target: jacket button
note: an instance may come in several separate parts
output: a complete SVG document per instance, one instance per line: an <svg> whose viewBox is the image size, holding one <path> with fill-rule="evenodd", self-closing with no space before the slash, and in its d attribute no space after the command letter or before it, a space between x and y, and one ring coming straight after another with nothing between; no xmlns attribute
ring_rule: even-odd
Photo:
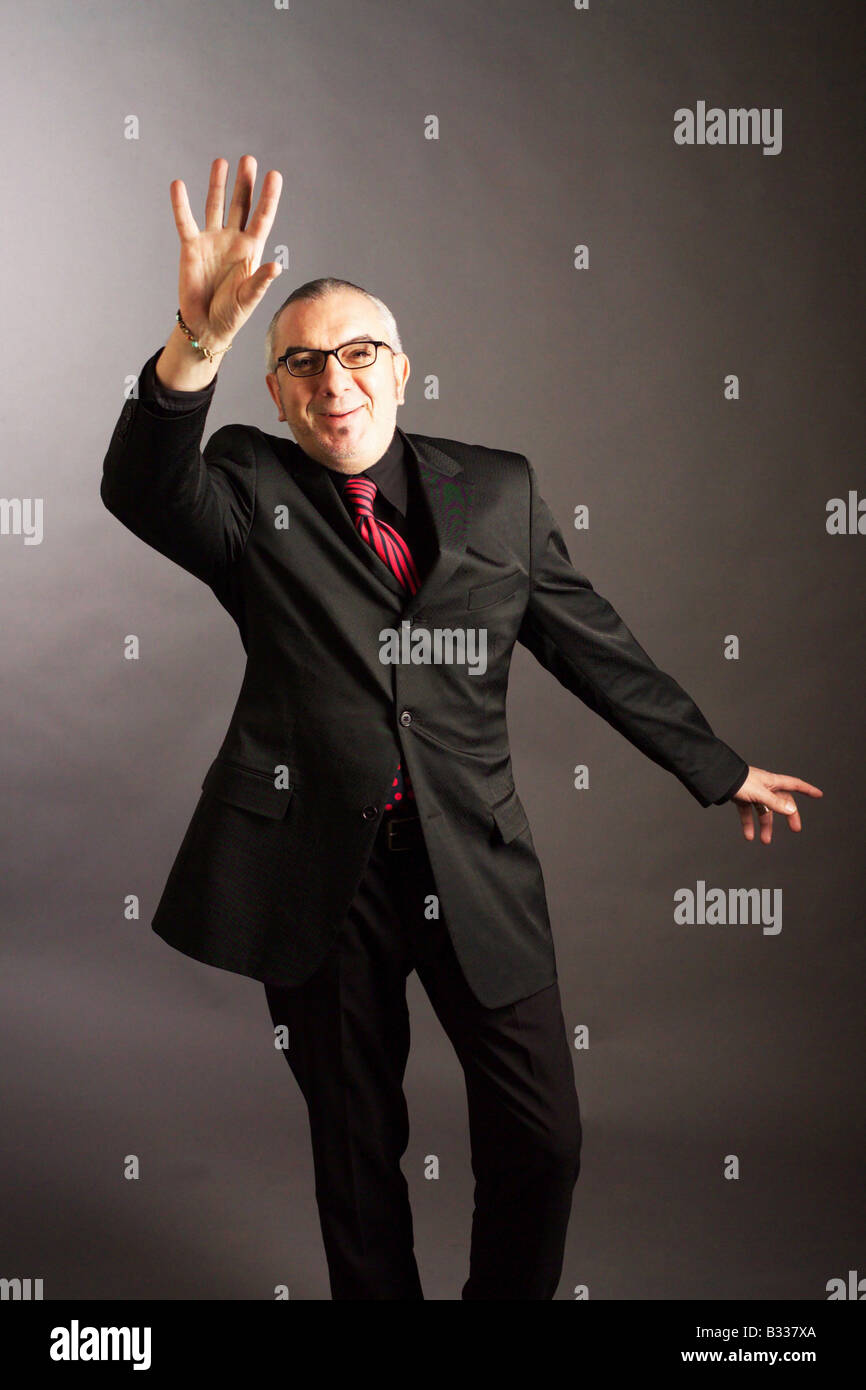
<svg viewBox="0 0 866 1390"><path fill-rule="evenodd" d="M412 724L412 713L408 710L404 710L400 713L399 720L400 724L405 726Z"/></svg>
<svg viewBox="0 0 866 1390"><path fill-rule="evenodd" d="M366 820L374 819L378 814L378 806L370 804L364 807L362 813L363 818Z"/></svg>

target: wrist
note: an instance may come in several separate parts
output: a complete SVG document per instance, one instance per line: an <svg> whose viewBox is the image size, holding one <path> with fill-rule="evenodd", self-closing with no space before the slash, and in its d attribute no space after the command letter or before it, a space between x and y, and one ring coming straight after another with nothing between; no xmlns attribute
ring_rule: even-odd
<svg viewBox="0 0 866 1390"><path fill-rule="evenodd" d="M191 347L209 362L213 363L226 352L230 350L232 343L231 339L222 344L218 340L211 341L211 336L209 330L204 339L184 321L180 308L176 312L176 321L181 331L189 341Z"/></svg>
<svg viewBox="0 0 866 1390"><path fill-rule="evenodd" d="M198 391L209 385L216 377L222 358L218 356L215 361L209 361L190 341L177 324L154 365L155 375L164 386L177 391Z"/></svg>

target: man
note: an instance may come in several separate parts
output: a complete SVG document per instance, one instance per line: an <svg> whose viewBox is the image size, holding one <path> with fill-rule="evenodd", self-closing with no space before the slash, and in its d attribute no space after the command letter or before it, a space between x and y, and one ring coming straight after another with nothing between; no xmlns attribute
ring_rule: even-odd
<svg viewBox="0 0 866 1390"><path fill-rule="evenodd" d="M140 538L208 584L237 623L248 659L238 703L153 917L154 930L192 958L263 981L273 1023L288 1027L287 1058L309 1109L319 1209L334 1299L421 1299L407 1188L399 1163L409 1138L402 1084L409 1043L405 977L416 969L465 1071L475 1191L467 1299L552 1299L557 1287L581 1144L581 1125L541 871L512 773L504 708L514 641L522 641L557 679L687 787L703 807L735 798L747 838L752 838L751 805L758 803L764 841L769 843L773 810L801 829L791 790L821 795L800 779L752 768L716 736L681 686L655 666L605 599L576 570L524 455L404 432L395 425L410 368L388 308L345 280L313 281L294 292L273 318L268 335L268 390L296 442L240 425L225 426L199 448L219 363L280 267L260 262L282 182L271 170L250 218L256 161L243 157L224 227L226 160L212 164L204 231L197 228L181 180L170 186L181 248L178 324L164 348L144 365L138 399L126 402L105 458L101 494L107 508Z"/></svg>

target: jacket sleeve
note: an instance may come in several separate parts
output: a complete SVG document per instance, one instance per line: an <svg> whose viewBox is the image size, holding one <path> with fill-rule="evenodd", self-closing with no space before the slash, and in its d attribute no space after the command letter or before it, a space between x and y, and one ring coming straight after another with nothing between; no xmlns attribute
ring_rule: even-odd
<svg viewBox="0 0 866 1390"><path fill-rule="evenodd" d="M540 494L536 473L527 459L530 500L530 592L518 639L556 679L657 764L677 776L703 807L721 803L733 795L748 774L748 764L715 735L698 707L676 680L656 666L611 605L571 563L564 539L548 506Z"/></svg>
<svg viewBox="0 0 866 1390"><path fill-rule="evenodd" d="M212 587L243 552L252 521L255 501L256 456L251 434L241 425L230 425L217 429L201 452L201 440L213 391L189 393L191 407L183 408L180 392L160 398L153 390L155 353L141 370L139 398L126 400L116 425L103 464L100 495L105 507L137 537ZM161 403L174 395L178 404L172 409Z"/></svg>

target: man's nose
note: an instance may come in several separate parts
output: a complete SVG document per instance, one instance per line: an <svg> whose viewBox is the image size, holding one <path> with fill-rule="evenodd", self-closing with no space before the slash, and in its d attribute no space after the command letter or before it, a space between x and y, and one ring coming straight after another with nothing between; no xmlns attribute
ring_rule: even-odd
<svg viewBox="0 0 866 1390"><path fill-rule="evenodd" d="M354 375L350 369L343 366L335 354L331 354L326 359L325 366L320 378L323 385L328 386L337 386L345 388L346 384L352 381Z"/></svg>

